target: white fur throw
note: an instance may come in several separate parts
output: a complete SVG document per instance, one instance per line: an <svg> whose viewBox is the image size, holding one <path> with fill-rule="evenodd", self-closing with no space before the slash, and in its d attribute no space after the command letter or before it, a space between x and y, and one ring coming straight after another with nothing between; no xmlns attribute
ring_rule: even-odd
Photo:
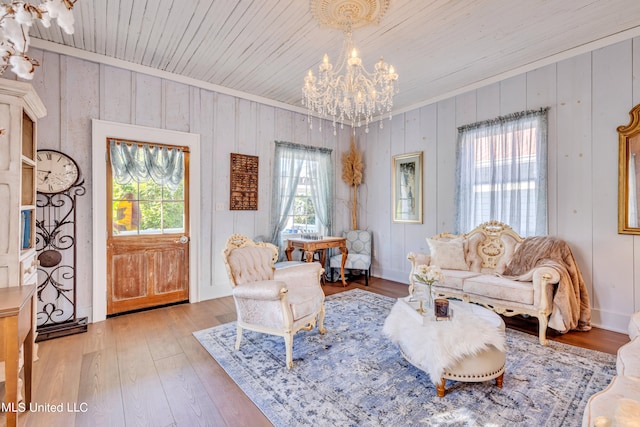
<svg viewBox="0 0 640 427"><path fill-rule="evenodd" d="M424 325L408 310L414 310L405 302L399 300L392 308L384 324L383 334L400 347L415 366L427 372L434 384L439 383L445 369L465 357L476 354L492 345L501 351L505 351L505 340L504 323L496 314L479 306L451 300L450 305L454 311L451 320L445 321L438 321L425 319ZM498 317L493 322L491 316Z"/></svg>

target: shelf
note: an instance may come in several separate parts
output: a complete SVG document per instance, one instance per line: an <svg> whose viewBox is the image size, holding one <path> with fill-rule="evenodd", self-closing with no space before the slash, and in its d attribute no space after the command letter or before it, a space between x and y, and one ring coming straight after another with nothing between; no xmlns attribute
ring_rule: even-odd
<svg viewBox="0 0 640 427"><path fill-rule="evenodd" d="M21 159L22 163L26 165L33 166L35 167L36 165L36 161L35 159L31 159L25 156L22 156Z"/></svg>
<svg viewBox="0 0 640 427"><path fill-rule="evenodd" d="M29 257L35 253L35 248L33 247L25 250L21 250L20 253L19 260L24 260L24 259Z"/></svg>
<svg viewBox="0 0 640 427"><path fill-rule="evenodd" d="M22 164L21 199L21 205L35 205L35 167L30 165Z"/></svg>
<svg viewBox="0 0 640 427"><path fill-rule="evenodd" d="M29 117L27 113L23 111L22 130L22 156L32 160L36 159L35 158L36 148L34 130L34 121Z"/></svg>

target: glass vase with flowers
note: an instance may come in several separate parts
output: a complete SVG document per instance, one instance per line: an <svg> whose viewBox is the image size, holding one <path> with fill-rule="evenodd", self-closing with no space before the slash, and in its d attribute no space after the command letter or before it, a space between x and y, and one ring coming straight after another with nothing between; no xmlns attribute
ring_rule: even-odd
<svg viewBox="0 0 640 427"><path fill-rule="evenodd" d="M425 264L416 266L413 277L415 282L419 285L410 290L411 297L417 299L420 303L420 308L417 310L422 313L424 309L423 305L426 305L426 308L433 309L433 300L432 285L443 280L444 276L440 268L434 265L423 265Z"/></svg>

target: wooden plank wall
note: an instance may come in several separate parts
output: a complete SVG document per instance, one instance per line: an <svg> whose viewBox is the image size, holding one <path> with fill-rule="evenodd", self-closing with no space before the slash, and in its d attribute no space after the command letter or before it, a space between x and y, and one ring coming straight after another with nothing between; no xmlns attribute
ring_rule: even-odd
<svg viewBox="0 0 640 427"><path fill-rule="evenodd" d="M640 39L632 39L537 69L385 120L382 129L373 124L368 134L358 129L356 143L364 151L365 181L359 191L359 227L374 231L374 275L406 283L410 267L405 255L410 251L427 250L425 237L454 228L455 154L457 126L526 109L549 106L549 232L568 240L580 265L592 299L594 324L612 330L625 331L629 313L640 309L640 250L640 237L617 234L617 126L628 123L628 111L640 101ZM58 149L77 159L90 189L91 118L198 133L202 139L202 192L198 198L202 220L201 296L205 299L229 293L228 283L219 255L227 236L234 231L254 236L269 234L273 140L283 140L334 149L335 188L334 233L350 228L350 192L341 177L341 154L349 148L350 129L344 129L334 138L328 122L321 133L310 131L304 115L156 77L36 49L30 52L42 65L37 69L33 83L49 112L40 123L40 147ZM418 225L391 223L391 159L392 155L424 150L424 224ZM260 156L260 203L258 212L230 212L228 206L230 151ZM91 193L78 202L79 226L78 250L84 260L78 267L78 292L80 316L91 314Z"/></svg>
<svg viewBox="0 0 640 427"><path fill-rule="evenodd" d="M397 116L381 130L374 127L367 136L366 150L365 165L378 171L366 177L367 194L365 223L374 233L375 259L373 269L375 275L407 283L410 267L405 255L411 251L429 251L424 238L454 228L455 152L458 126L519 111L549 106L548 189L549 233L563 238L570 243L590 292L594 324L612 330L626 332L629 314L640 309L640 249L640 237L617 234L617 126L628 123L628 111L640 101L640 39L635 38L569 59ZM424 224L392 224L389 208L391 197L391 155L424 150L425 165L424 182Z"/></svg>
<svg viewBox="0 0 640 427"><path fill-rule="evenodd" d="M349 227L349 190L339 179L341 171L341 153L348 150L351 133L349 129L338 130L338 136L334 136L330 123L325 123L322 133L317 131L317 119L311 132L305 115L160 78L33 48L29 53L43 65L37 69L33 85L47 107L48 114L39 124L39 148L57 149L73 157L79 163L88 193L78 199L78 311L78 315L91 317L92 284L92 235L91 152L91 119L97 119L201 134L201 158L192 160L200 163L202 180L201 194L193 195L196 207L201 209L201 234L200 292L202 300L230 294L230 287L220 255L228 236L233 233L242 233L252 237L270 234L271 176L275 140L286 141L332 149L336 180L336 234ZM229 156L232 152L259 156L259 211L229 211Z"/></svg>

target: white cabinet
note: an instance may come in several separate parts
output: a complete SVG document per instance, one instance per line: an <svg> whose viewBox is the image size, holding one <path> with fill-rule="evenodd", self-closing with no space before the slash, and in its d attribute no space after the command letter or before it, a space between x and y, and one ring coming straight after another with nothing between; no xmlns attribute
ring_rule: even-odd
<svg viewBox="0 0 640 427"><path fill-rule="evenodd" d="M35 225L36 181L37 120L46 115L46 109L31 85L27 83L0 78L0 288L33 284L37 284L37 270Z"/></svg>

